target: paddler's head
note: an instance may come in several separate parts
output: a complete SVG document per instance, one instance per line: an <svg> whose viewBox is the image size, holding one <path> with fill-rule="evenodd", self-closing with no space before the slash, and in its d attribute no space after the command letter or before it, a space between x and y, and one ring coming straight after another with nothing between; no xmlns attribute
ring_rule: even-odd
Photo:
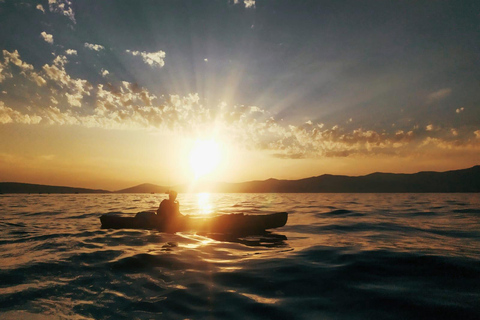
<svg viewBox="0 0 480 320"><path fill-rule="evenodd" d="M169 200L174 201L176 200L177 196L177 192L173 190L170 190L166 192L169 196Z"/></svg>

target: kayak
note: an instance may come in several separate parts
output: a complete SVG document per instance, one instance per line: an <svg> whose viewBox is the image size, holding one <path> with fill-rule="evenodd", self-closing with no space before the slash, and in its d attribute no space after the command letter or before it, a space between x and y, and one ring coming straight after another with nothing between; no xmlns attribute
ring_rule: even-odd
<svg viewBox="0 0 480 320"><path fill-rule="evenodd" d="M100 218L102 229L154 229L168 232L191 231L211 233L246 234L261 233L268 229L282 227L286 224L288 217L288 212L282 212L262 215L228 214L205 218L195 218L184 216L168 223L168 225L158 220L155 212L151 211L140 212L135 215L120 213L111 213L103 214Z"/></svg>

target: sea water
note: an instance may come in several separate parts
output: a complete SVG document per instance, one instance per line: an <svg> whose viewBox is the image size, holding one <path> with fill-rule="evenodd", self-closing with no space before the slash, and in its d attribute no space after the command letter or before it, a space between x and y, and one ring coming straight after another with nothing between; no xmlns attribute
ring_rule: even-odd
<svg viewBox="0 0 480 320"><path fill-rule="evenodd" d="M156 209L165 195L144 194L60 195L0 195L0 319L480 319L480 194L179 194L182 214L204 216L242 212L255 214L288 211L289 218L286 226L261 235L238 238L230 236L183 233L168 234L150 230L105 230L100 228L99 215L109 212L135 213L139 211Z"/></svg>

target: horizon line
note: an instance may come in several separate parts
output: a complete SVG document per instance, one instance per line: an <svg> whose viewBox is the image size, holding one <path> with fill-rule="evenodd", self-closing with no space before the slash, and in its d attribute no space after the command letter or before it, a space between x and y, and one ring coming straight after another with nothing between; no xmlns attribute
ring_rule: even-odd
<svg viewBox="0 0 480 320"><path fill-rule="evenodd" d="M480 166L480 163L466 168L454 169L442 171L431 171L425 170L412 173L404 173L382 172L374 172L362 175L351 175L331 174L325 173L321 175L313 176L306 177L297 179L284 179L270 178L262 180L253 180L238 182L210 181L205 181L201 183L205 184L239 184L255 182L264 182L269 180L284 181L296 181L313 178L316 178L324 176L356 177L363 177L368 176L374 174L381 174L404 175L412 175L422 173L444 173L454 171L467 170L476 167ZM94 191L106 191L109 193L122 193L119 191L130 189L144 185L152 185L152 186L165 188L182 187L186 184L179 184L167 186L168 185L159 185L152 183L148 182L142 183L129 187L116 190L109 190L100 188L77 187L62 185L54 185L35 183L26 182L10 181L0 181L1 184L13 183L17 184L32 185L50 187L67 188L78 189L82 189ZM183 193L191 193L189 192L180 192Z"/></svg>

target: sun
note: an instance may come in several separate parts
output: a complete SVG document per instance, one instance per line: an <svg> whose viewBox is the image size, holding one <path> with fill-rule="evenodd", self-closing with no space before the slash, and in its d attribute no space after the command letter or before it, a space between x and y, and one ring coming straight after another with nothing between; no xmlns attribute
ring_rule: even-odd
<svg viewBox="0 0 480 320"><path fill-rule="evenodd" d="M219 146L217 142L213 140L197 140L194 145L190 153L190 165L192 169L196 179L200 178L209 174L213 172L217 167L220 161L220 151Z"/></svg>

